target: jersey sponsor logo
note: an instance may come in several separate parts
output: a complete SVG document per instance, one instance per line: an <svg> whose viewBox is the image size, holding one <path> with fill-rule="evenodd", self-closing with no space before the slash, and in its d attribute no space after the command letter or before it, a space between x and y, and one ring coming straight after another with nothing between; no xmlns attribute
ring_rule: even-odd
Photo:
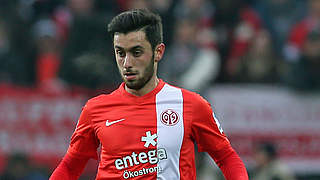
<svg viewBox="0 0 320 180"><path fill-rule="evenodd" d="M162 172L162 168L159 166L152 167L148 168L143 168L139 170L133 171L127 168L129 168L138 165L149 163L149 164L154 165L158 163L159 161L164 160L168 158L167 153L165 148L160 148L156 149L153 149L148 151L138 152L133 152L130 154L116 159L114 163L116 169L120 170L124 170L123 173L123 178L127 179L152 173L158 173ZM148 148L151 145L155 147L156 147L157 144L156 139L158 137L156 133L152 135L151 131L146 131L145 135L141 136L141 142L145 142L144 147Z"/></svg>
<svg viewBox="0 0 320 180"><path fill-rule="evenodd" d="M126 169L126 168L134 166L134 165L145 164L145 163L156 164L161 160L167 159L167 154L165 149L163 148L162 148L155 150L151 150L147 152L141 152L137 154L136 152L132 152L132 154L130 155L125 156L121 158L116 159L115 161L115 165L118 170Z"/></svg>
<svg viewBox="0 0 320 180"><path fill-rule="evenodd" d="M162 172L162 168L158 166L154 167L148 168L142 168L141 170L135 171L131 171L125 170L123 174L124 179L133 178L139 176L145 175L150 173L157 172L159 173Z"/></svg>
<svg viewBox="0 0 320 180"><path fill-rule="evenodd" d="M126 120L124 119L125 118L121 119L109 122L109 120L106 121L106 125L107 127L119 122L124 121L122 120Z"/></svg>
<svg viewBox="0 0 320 180"><path fill-rule="evenodd" d="M157 134L155 134L151 135L151 131L147 131L146 134L146 136L142 136L141 139L142 142L145 142L144 147L148 148L151 143L154 147L156 144L156 143L155 139L157 138Z"/></svg>
<svg viewBox="0 0 320 180"><path fill-rule="evenodd" d="M173 126L177 124L179 121L179 117L178 113L171 109L166 109L168 110L163 111L160 116L161 122L165 125L169 126Z"/></svg>

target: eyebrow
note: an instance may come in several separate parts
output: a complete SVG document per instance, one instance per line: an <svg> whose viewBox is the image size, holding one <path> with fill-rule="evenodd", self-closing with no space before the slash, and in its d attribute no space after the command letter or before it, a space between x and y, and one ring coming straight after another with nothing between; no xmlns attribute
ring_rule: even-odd
<svg viewBox="0 0 320 180"><path fill-rule="evenodd" d="M135 49L139 49L139 48L143 49L145 48L139 45L136 45L138 46L134 46L129 48L128 47L129 51ZM125 50L125 48L119 46L115 46L115 48L122 50Z"/></svg>

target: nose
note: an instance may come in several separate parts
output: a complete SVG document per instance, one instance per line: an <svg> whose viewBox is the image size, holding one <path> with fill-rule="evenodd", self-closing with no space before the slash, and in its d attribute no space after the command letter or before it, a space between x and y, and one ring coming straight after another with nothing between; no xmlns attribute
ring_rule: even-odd
<svg viewBox="0 0 320 180"><path fill-rule="evenodd" d="M131 68L133 64L132 65L133 61L133 58L129 55L131 54L127 53L124 59L123 66L125 68Z"/></svg>

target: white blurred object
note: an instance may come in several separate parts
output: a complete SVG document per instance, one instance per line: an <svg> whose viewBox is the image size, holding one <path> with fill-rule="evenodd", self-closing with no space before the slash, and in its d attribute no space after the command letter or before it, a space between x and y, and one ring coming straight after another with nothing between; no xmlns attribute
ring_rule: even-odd
<svg viewBox="0 0 320 180"><path fill-rule="evenodd" d="M48 19L42 19L38 21L37 21L34 26L33 28L34 36L37 37L43 37L47 36L52 37L56 37L57 35L57 29L56 25L52 20Z"/></svg>
<svg viewBox="0 0 320 180"><path fill-rule="evenodd" d="M215 79L219 72L219 70L221 65L220 60L220 58L217 52L213 50L209 49L200 49L198 53L195 58L192 68L189 69L181 76L179 84L183 87L190 90L196 91L200 91L205 87L209 85L211 80Z"/></svg>
<svg viewBox="0 0 320 180"><path fill-rule="evenodd" d="M300 52L299 48L295 45L293 44L289 44L285 46L283 50L283 52L285 59L286 60L290 62L297 62L300 56Z"/></svg>

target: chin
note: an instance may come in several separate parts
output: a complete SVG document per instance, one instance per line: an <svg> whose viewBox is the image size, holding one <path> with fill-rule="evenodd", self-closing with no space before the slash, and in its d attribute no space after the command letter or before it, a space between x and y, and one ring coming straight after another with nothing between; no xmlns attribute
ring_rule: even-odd
<svg viewBox="0 0 320 180"><path fill-rule="evenodd" d="M143 88L146 84L147 83L144 83L138 80L134 80L130 81L125 81L126 86L131 89L138 90Z"/></svg>
<svg viewBox="0 0 320 180"><path fill-rule="evenodd" d="M124 81L126 85L128 88L136 90L141 89L139 82L135 81L137 80L132 80L130 81Z"/></svg>

